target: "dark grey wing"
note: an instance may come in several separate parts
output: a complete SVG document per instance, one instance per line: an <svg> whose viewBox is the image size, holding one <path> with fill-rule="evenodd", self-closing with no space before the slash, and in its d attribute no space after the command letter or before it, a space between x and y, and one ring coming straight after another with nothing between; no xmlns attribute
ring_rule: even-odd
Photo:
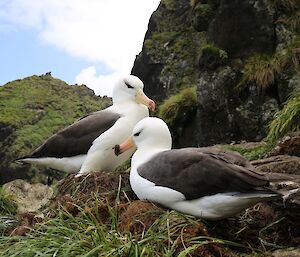
<svg viewBox="0 0 300 257"><path fill-rule="evenodd" d="M267 186L269 182L263 175L255 172L244 167L236 165L228 161L220 155L211 153L204 152L197 148L186 148L184 149L176 149L163 152L156 155L146 163L138 167L138 173L143 177L159 186L165 186L181 192L185 195L186 199L195 199L207 195L211 195L223 192L248 192L253 190L257 187Z"/></svg>
<svg viewBox="0 0 300 257"><path fill-rule="evenodd" d="M205 147L197 148L198 150L204 153L210 154L221 157L222 158L228 162L235 164L239 166L245 167L249 169L255 169L253 165L251 164L249 160L248 160L239 153L234 151L226 150L224 150L215 146L210 146L212 147Z"/></svg>
<svg viewBox="0 0 300 257"><path fill-rule="evenodd" d="M117 120L121 117L120 114L112 112L113 111L101 110L93 113L83 118L62 130L58 132L49 138L40 146L29 156L26 156L26 158L54 157L58 157L58 158L74 156L82 154L86 154L95 139L104 132L113 126Z"/></svg>

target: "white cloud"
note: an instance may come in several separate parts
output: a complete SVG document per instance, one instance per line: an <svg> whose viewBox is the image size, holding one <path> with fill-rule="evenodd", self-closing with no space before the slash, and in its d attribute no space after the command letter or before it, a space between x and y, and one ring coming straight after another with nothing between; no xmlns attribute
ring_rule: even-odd
<svg viewBox="0 0 300 257"><path fill-rule="evenodd" d="M105 95L110 96L112 95L112 91L115 84L124 74L120 72L114 72L107 75L105 75L97 74L96 68L93 66L91 66L83 70L76 76L75 80L77 84L85 84L89 86L90 88L94 90L95 94L103 96Z"/></svg>
<svg viewBox="0 0 300 257"><path fill-rule="evenodd" d="M141 51L143 39L146 31L150 16L159 4L160 0L66 0L1 0L5 2L0 3L0 19L1 23L5 22L8 25L14 24L20 28L32 28L38 30L40 39L46 44L57 47L75 57L78 57L94 63L104 63L114 74L121 73L129 73L136 55ZM82 71L77 77L81 77L89 68ZM114 75L109 75L110 79ZM94 76L90 78L93 80Z"/></svg>

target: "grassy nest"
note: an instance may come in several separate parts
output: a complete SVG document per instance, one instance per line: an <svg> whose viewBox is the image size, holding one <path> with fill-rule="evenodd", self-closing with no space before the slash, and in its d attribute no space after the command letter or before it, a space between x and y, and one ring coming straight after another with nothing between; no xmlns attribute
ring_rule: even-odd
<svg viewBox="0 0 300 257"><path fill-rule="evenodd" d="M221 221L210 222L163 208L152 203L137 200L135 194L131 191L128 181L129 174L125 172L96 172L76 178L71 174L58 184L56 188L56 195L43 211L43 218L34 214L24 214L18 217L19 225L0 238L0 256L39 256L39 252L46 256L181 256L224 256L258 255L268 256L270 250L279 248L296 247L300 242L299 222L283 216L280 208L265 204L260 204L235 217Z"/></svg>

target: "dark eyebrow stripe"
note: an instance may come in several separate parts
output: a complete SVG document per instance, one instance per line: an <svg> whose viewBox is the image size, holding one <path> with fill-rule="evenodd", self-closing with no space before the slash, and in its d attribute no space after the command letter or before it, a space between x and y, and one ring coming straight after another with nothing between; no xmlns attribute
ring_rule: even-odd
<svg viewBox="0 0 300 257"><path fill-rule="evenodd" d="M129 88L135 88L129 84L130 83L125 82L126 86Z"/></svg>

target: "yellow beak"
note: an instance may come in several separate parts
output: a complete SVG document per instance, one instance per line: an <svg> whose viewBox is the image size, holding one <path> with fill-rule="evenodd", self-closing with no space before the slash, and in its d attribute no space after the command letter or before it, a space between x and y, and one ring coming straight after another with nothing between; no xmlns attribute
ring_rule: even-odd
<svg viewBox="0 0 300 257"><path fill-rule="evenodd" d="M142 89L139 89L136 95L136 102L139 103L146 105L151 111L154 111L155 109L155 102L151 99L147 97L144 93Z"/></svg>

